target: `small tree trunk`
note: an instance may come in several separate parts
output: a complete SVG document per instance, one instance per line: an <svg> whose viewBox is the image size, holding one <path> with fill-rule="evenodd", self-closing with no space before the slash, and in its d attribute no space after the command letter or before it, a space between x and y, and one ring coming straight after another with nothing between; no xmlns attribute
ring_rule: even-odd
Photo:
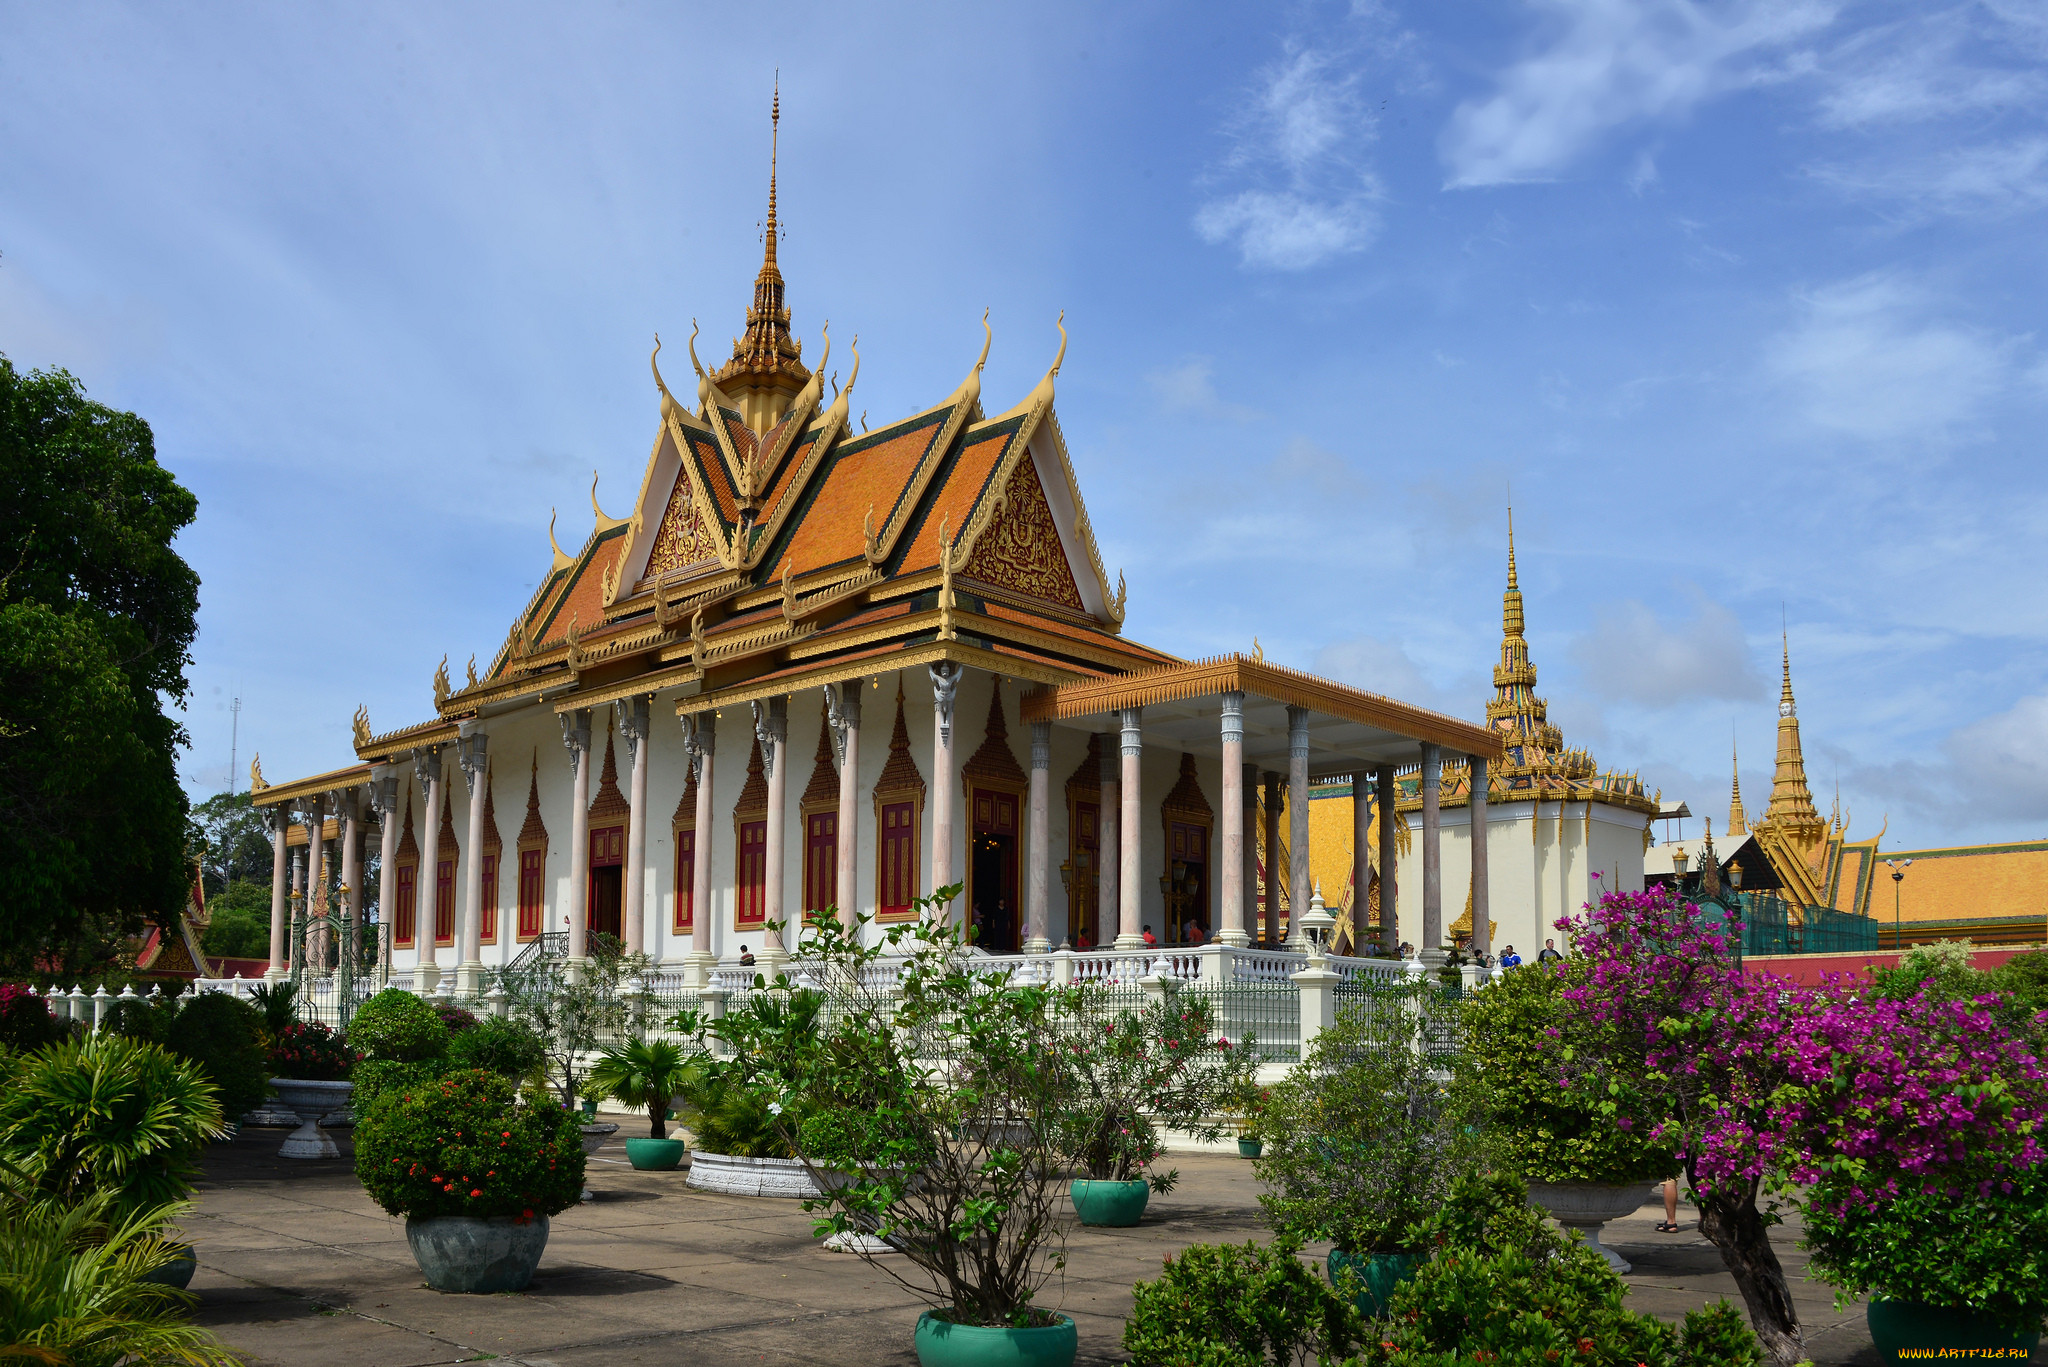
<svg viewBox="0 0 2048 1367"><path fill-rule="evenodd" d="M1701 1203L1700 1229L1720 1253L1740 1291L1767 1362L1774 1367L1792 1367L1806 1358L1800 1325L1783 1269L1770 1243L1767 1226L1756 1204L1754 1182L1740 1189L1740 1195L1725 1192L1708 1194L1694 1181L1694 1193Z"/></svg>

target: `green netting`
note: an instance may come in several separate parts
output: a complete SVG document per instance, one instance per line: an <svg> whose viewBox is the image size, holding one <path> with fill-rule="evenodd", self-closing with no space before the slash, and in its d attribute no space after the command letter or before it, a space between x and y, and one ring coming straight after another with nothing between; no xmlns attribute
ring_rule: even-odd
<svg viewBox="0 0 2048 1367"><path fill-rule="evenodd" d="M1878 949L1878 922L1872 918L1823 907L1802 907L1770 894L1747 893L1739 895L1738 904L1743 926L1743 953L1759 955L1810 953L1871 953Z"/></svg>

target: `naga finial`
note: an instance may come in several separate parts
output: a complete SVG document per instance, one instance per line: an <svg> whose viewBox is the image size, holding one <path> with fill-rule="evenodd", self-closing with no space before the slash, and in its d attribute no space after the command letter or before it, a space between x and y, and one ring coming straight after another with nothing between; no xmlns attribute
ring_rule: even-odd
<svg viewBox="0 0 2048 1367"><path fill-rule="evenodd" d="M1068 338L1063 325L1064 312L1062 309L1056 320L1056 327L1059 331L1061 336L1061 343L1053 363L1048 373L1052 376L1057 376L1062 366Z"/></svg>
<svg viewBox="0 0 2048 1367"><path fill-rule="evenodd" d="M978 358L975 367L977 373L981 372L985 365L992 343L992 329L989 321L990 309L985 307L983 322L985 333L984 345Z"/></svg>
<svg viewBox="0 0 2048 1367"><path fill-rule="evenodd" d="M473 652L468 660L466 668L467 676L467 687L473 688L478 685L479 679L476 670L476 657Z"/></svg>
<svg viewBox="0 0 2048 1367"><path fill-rule="evenodd" d="M445 703L451 692L451 688L447 671L447 658L445 654L435 671L432 682L433 694L437 707Z"/></svg>
<svg viewBox="0 0 2048 1367"><path fill-rule="evenodd" d="M352 719L352 727L354 742L358 748L366 747L373 741L373 734L370 727L367 705L359 705Z"/></svg>

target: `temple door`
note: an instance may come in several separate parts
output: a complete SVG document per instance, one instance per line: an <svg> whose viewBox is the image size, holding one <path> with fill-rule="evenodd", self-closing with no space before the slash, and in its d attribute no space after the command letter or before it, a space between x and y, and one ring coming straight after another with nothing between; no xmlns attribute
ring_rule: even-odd
<svg viewBox="0 0 2048 1367"><path fill-rule="evenodd" d="M970 797L973 820L969 898L971 921L976 930L975 943L992 953L1016 953L1019 944L1018 873L1019 795L1006 791L975 788Z"/></svg>
<svg viewBox="0 0 2048 1367"><path fill-rule="evenodd" d="M590 932L606 934L619 939L622 935L623 864L625 829L622 825L590 831L589 892L587 903L587 925Z"/></svg>

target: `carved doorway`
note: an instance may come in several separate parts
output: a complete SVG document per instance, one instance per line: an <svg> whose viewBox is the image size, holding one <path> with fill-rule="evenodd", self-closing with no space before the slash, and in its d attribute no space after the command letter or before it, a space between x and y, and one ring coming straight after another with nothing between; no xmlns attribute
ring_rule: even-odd
<svg viewBox="0 0 2048 1367"><path fill-rule="evenodd" d="M619 939L622 935L623 852L625 829L622 825L590 831L589 893L587 903L587 927L592 934L602 933Z"/></svg>
<svg viewBox="0 0 2048 1367"><path fill-rule="evenodd" d="M976 930L974 943L992 953L1015 953L1019 948L1018 881L1018 796L1008 791L972 789L971 801L974 818L971 846L970 922Z"/></svg>

